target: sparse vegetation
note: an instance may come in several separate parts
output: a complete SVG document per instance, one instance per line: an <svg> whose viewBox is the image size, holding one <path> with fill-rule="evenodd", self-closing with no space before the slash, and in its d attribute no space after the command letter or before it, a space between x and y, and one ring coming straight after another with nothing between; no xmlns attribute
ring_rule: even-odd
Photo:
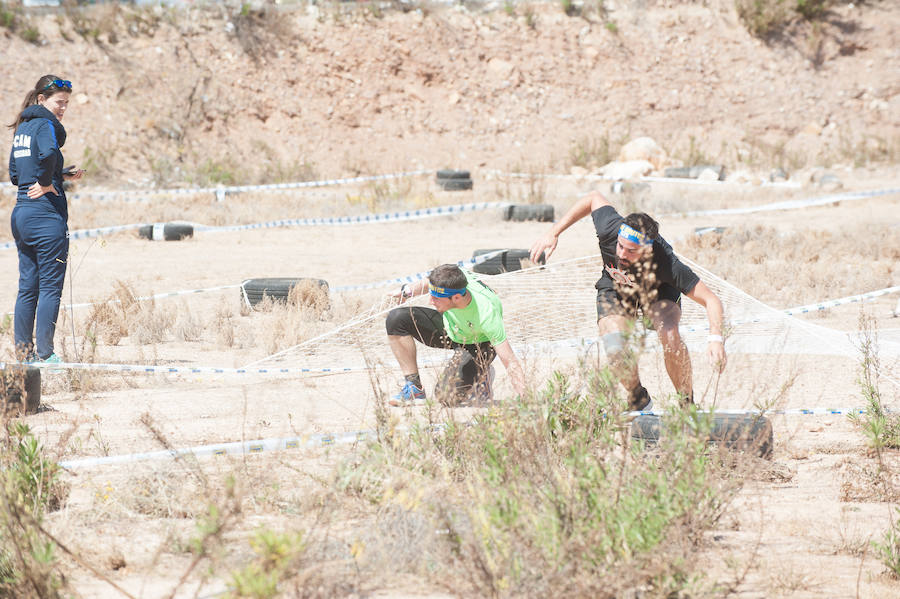
<svg viewBox="0 0 900 599"><path fill-rule="evenodd" d="M579 139L569 151L569 161L571 165L588 169L602 166L614 160L624 143L623 139L613 139L608 131L598 137L587 137Z"/></svg>
<svg viewBox="0 0 900 599"><path fill-rule="evenodd" d="M834 0L735 0L735 7L740 19L751 34L757 37L765 38L784 27L793 19L799 17L814 23L824 18L830 7L834 4Z"/></svg>
<svg viewBox="0 0 900 599"><path fill-rule="evenodd" d="M58 480L59 467L46 457L40 444L26 424L3 419L4 433L0 446L0 596L28 599L50 599L59 597L63 582L59 572L55 545L43 532L41 525L47 511L59 509L65 495L65 489Z"/></svg>
<svg viewBox="0 0 900 599"><path fill-rule="evenodd" d="M698 581L689 557L703 531L716 522L737 487L724 476L703 440L703 420L686 413L669 421L671 435L664 444L652 450L630 440L630 426L618 416L627 404L615 396L609 373L587 374L588 390L580 394L567 376L557 373L537 398L506 403L463 425L452 422L437 428L415 425L409 437L391 434L389 428L359 461L346 465L339 476L339 486L382 510L400 510L419 532L403 540L421 560L397 563L424 575L451 567L459 580L465 580L472 594L484 596L544 596L552 590L569 589L562 594L617 598L641 586L663 596L680 593ZM698 430L697 437L684 431Z"/></svg>

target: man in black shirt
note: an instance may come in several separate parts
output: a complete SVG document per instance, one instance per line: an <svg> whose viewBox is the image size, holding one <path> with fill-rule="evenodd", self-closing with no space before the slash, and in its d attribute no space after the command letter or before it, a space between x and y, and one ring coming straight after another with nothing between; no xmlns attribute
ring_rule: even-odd
<svg viewBox="0 0 900 599"><path fill-rule="evenodd" d="M652 406L650 396L640 381L636 361L627 357L625 333L633 329L640 311L657 332L664 351L664 359L668 375L684 403L693 403L692 370L689 354L678 329L681 315L680 298L682 293L706 308L710 329L707 352L712 363L721 371L725 367L726 359L722 334L723 310L721 301L699 278L693 271L679 260L670 245L659 236L658 225L648 214L634 213L622 218L599 191L581 198L551 229L549 233L534 243L531 249L532 261L543 252L548 258L556 248L559 235L578 220L590 214L593 220L604 264L604 271L596 284L598 320L601 338L614 371L628 392L630 407L635 410L649 410Z"/></svg>

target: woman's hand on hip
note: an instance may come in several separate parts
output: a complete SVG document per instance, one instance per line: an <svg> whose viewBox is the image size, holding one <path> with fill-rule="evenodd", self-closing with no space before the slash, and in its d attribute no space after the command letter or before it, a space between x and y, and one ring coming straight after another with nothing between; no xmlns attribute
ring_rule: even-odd
<svg viewBox="0 0 900 599"><path fill-rule="evenodd" d="M53 193L55 196L60 194L52 183L48 186L42 186L39 182L35 182L27 191L27 196L31 199L37 199L41 197L47 193Z"/></svg>

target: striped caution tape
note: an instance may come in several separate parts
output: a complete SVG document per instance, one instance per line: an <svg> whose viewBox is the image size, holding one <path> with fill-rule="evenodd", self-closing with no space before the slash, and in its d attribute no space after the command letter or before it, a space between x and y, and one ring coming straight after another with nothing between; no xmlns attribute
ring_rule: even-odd
<svg viewBox="0 0 900 599"><path fill-rule="evenodd" d="M509 202L482 202L449 206L443 206L387 213L352 216L290 219L286 219L243 225L213 226L194 224L194 232L227 232L271 228L305 226L334 226L397 222L478 211L509 206Z"/></svg>
<svg viewBox="0 0 900 599"><path fill-rule="evenodd" d="M706 210L667 214L662 216L700 216L746 214L750 213L796 209L820 206L842 201L853 201L888 195L900 194L900 188L886 189L844 193L817 198L770 203L760 206L738 208Z"/></svg>
<svg viewBox="0 0 900 599"><path fill-rule="evenodd" d="M63 468L71 470L101 466L167 459L176 459L231 455L259 454L264 452L306 448L319 448L331 446L353 444L377 439L377 432L373 430L360 430L360 431L279 438L258 439L250 441L213 444L177 449L67 460L57 463ZM719 414L752 415L768 416L777 415L858 415L867 413L865 408L801 408L765 411L753 410L718 409L714 413ZM623 414L629 417L644 415L665 416L665 411L634 411ZM436 424L429 427L432 432L438 432L447 426L442 424ZM393 432L408 432L407 428L398 428Z"/></svg>
<svg viewBox="0 0 900 599"><path fill-rule="evenodd" d="M785 314L792 315L801 314L824 310L829 308L847 304L859 302L894 293L900 292L900 285L862 294L801 306L784 310Z"/></svg>
<svg viewBox="0 0 900 599"><path fill-rule="evenodd" d="M263 439L241 442L225 443L178 449L91 458L87 458L59 462L59 466L71 470L96 466L119 464L170 458L175 459L190 457L254 454L270 451L277 451L291 449L323 447L333 445L352 444L376 438L375 431L357 431L357 432Z"/></svg>
<svg viewBox="0 0 900 599"><path fill-rule="evenodd" d="M242 375L263 374L267 375L325 373L342 373L367 371L369 367L333 367L319 368L285 367L260 368L246 367L235 368L202 366L184 366L127 364L109 363L73 363L69 362L53 363L34 362L16 363L0 362L0 369L9 368L19 368L23 366L38 368L44 370L74 370L145 374L203 374Z"/></svg>
<svg viewBox="0 0 900 599"><path fill-rule="evenodd" d="M94 238L110 234L137 229L147 225L144 223L137 223L133 224L121 225L71 231L67 234L70 240ZM15 241L0 244L0 250L5 250L16 249Z"/></svg>
<svg viewBox="0 0 900 599"><path fill-rule="evenodd" d="M769 187L800 188L803 184L793 181L786 181L780 182L764 181L758 184L751 182L723 181L708 181L679 177L664 177L643 176L634 178L633 182L649 182L672 183L695 185L726 185L730 186L741 185L756 187ZM576 179L617 182L622 181L622 177L615 177L597 174L570 174L506 172L497 170L485 171L486 175L501 177L533 179L537 178L544 179Z"/></svg>
<svg viewBox="0 0 900 599"><path fill-rule="evenodd" d="M423 271L409 275L365 284L338 286L331 288L332 291L349 291L364 290L424 280L431 271ZM168 292L133 298L136 301L145 301L210 292L241 288L247 281L242 283ZM498 250L466 260L457 261L456 264L462 268L467 268L484 262L503 252L505 250ZM64 305L61 309L72 309L96 306L98 302L83 302ZM110 302L121 303L120 299L111 299ZM6 315L12 315L14 312L7 312Z"/></svg>
<svg viewBox="0 0 900 599"><path fill-rule="evenodd" d="M373 283L352 285L337 286L332 289L335 291L352 291L370 289L400 284L417 282L427 278L432 270L428 270L401 277L379 281ZM483 263L492 258L503 253L505 249L501 249L480 255L466 260L457 261L455 264L461 268L466 268Z"/></svg>
<svg viewBox="0 0 900 599"><path fill-rule="evenodd" d="M71 199L91 198L101 200L110 200L128 197L143 196L148 200L153 196L202 194L211 193L216 194L218 199L223 199L225 195L253 191L283 191L299 189L346 185L411 177L435 173L435 170L417 170L413 171L388 174L310 181L255 185L223 186L200 188L177 188L154 190L134 190L98 191L88 190L72 194Z"/></svg>
<svg viewBox="0 0 900 599"><path fill-rule="evenodd" d="M483 202L448 206L444 206L386 213L352 216L286 219L242 225L216 226L188 223L192 225L194 232L214 233L289 227L314 226L341 226L363 224L376 224L398 222L480 211L508 206L509 202ZM68 234L70 239L84 239L98 237L118 232L138 229L149 224L146 223L130 224L72 231ZM15 249L15 242L0 243L0 250ZM148 226L159 226L165 223L153 223ZM153 238L161 238L163 235L154 234Z"/></svg>

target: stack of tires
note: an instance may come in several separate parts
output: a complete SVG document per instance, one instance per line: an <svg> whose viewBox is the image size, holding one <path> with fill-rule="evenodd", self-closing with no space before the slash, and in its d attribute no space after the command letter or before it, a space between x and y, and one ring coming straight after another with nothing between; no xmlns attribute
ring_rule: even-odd
<svg viewBox="0 0 900 599"><path fill-rule="evenodd" d="M445 169L438 170L436 180L438 185L445 191L454 191L469 190L473 189L473 182L469 171L465 170L458 170Z"/></svg>

